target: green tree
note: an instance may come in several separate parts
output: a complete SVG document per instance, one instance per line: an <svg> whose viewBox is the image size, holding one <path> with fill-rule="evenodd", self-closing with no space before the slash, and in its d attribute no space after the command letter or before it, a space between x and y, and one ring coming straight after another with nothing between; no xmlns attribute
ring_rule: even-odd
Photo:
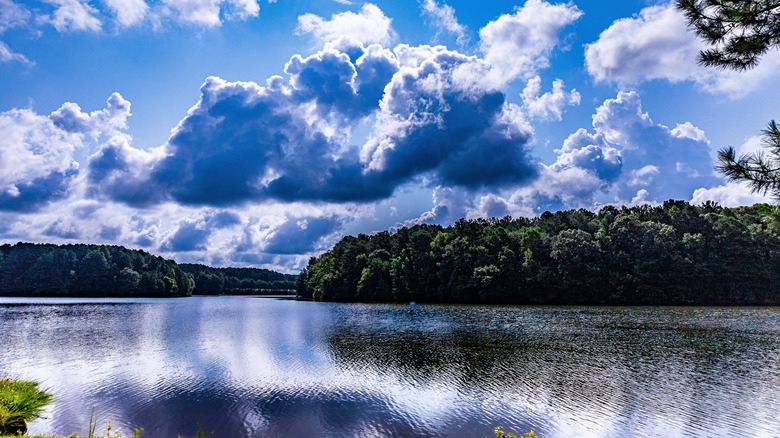
<svg viewBox="0 0 780 438"><path fill-rule="evenodd" d="M699 62L704 65L724 69L745 70L755 67L763 54L772 49L780 47L780 0L677 0L676 7L685 14L690 27L694 29L697 35L708 43L711 47L700 52Z"/></svg>
<svg viewBox="0 0 780 438"><path fill-rule="evenodd" d="M780 129L773 119L763 133L763 144L768 150L768 154L761 151L747 154L737 157L733 147L729 147L719 151L717 169L732 181L746 181L754 193L771 194L775 199L780 199Z"/></svg>

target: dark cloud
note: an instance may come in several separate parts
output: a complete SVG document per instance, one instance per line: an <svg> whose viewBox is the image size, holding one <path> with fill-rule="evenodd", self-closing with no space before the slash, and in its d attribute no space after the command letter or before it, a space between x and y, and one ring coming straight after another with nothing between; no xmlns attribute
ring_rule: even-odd
<svg viewBox="0 0 780 438"><path fill-rule="evenodd" d="M27 212L33 212L49 203L66 197L69 193L71 183L78 173L77 169L73 168L63 172L54 172L44 176L38 177L28 182L18 183L0 193L0 210L6 211Z"/></svg>
<svg viewBox="0 0 780 438"><path fill-rule="evenodd" d="M209 237L217 230L228 228L241 223L241 219L236 213L225 211L219 212L208 212L203 218L185 220L179 224L179 228L161 245L160 249L164 251L175 252L183 252L198 251L206 249Z"/></svg>
<svg viewBox="0 0 780 438"><path fill-rule="evenodd" d="M303 254L308 253L316 249L317 244L323 238L340 229L342 223L341 219L334 217L305 217L301 218L289 217L282 225L278 226L266 241L263 251L269 254Z"/></svg>
<svg viewBox="0 0 780 438"><path fill-rule="evenodd" d="M390 126L378 130L364 149L364 155L370 156L370 166L386 178L396 181L403 181L413 176L433 171L440 184L474 188L525 182L535 175L535 166L525 150L533 131L523 122L521 115L505 102L503 92L482 88L476 78L471 78L464 73L482 66L480 59L439 48L406 48L411 55L422 58L418 65L402 69L386 88L378 123Z"/></svg>
<svg viewBox="0 0 780 438"><path fill-rule="evenodd" d="M202 226L202 223L192 222L185 222L179 226L178 230L166 241L161 245L160 249L164 251L175 252L181 252L205 250L211 230Z"/></svg>

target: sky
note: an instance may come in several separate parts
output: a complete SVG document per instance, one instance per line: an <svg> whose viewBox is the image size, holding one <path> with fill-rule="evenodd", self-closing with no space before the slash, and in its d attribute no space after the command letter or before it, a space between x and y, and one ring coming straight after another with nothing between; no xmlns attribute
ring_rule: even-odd
<svg viewBox="0 0 780 438"><path fill-rule="evenodd" d="M345 235L391 230L420 223L450 224L460 218L535 216L549 210L661 203L669 198L734 206L772 201L737 183L725 181L713 168L717 151L729 145L744 153L761 149L760 131L780 114L780 51L769 51L755 70L737 72L701 67L695 57L704 45L687 29L684 17L667 1L542 1L404 0L364 2L345 0L0 0L0 242L100 243L141 249L182 262L269 268L294 274Z"/></svg>

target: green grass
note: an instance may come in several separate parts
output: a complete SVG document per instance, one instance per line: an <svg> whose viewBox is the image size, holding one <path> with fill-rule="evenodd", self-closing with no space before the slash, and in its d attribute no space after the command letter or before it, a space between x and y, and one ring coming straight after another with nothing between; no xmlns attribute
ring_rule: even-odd
<svg viewBox="0 0 780 438"><path fill-rule="evenodd" d="M52 394L40 388L38 382L27 381L2 377L0 381L0 434L14 434L18 431L26 430L25 422L33 420L40 417L45 406L51 402L53 398Z"/></svg>

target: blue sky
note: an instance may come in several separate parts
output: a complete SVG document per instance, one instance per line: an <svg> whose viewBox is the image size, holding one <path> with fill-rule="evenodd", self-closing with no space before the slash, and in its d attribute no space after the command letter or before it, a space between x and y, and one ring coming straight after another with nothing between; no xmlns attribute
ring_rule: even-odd
<svg viewBox="0 0 780 438"><path fill-rule="evenodd" d="M263 267L294 272L345 234L366 233L422 222L448 224L461 217L532 216L547 210L656 203L672 198L734 206L764 201L739 184L725 182L712 168L715 151L728 145L747 152L760 147L759 131L779 113L780 52L769 52L756 69L743 73L705 69L694 62L701 43L686 29L684 20L667 1L586 2L423 0L361 2L341 0L0 0L0 223L0 241L115 243L165 255L181 262Z"/></svg>

